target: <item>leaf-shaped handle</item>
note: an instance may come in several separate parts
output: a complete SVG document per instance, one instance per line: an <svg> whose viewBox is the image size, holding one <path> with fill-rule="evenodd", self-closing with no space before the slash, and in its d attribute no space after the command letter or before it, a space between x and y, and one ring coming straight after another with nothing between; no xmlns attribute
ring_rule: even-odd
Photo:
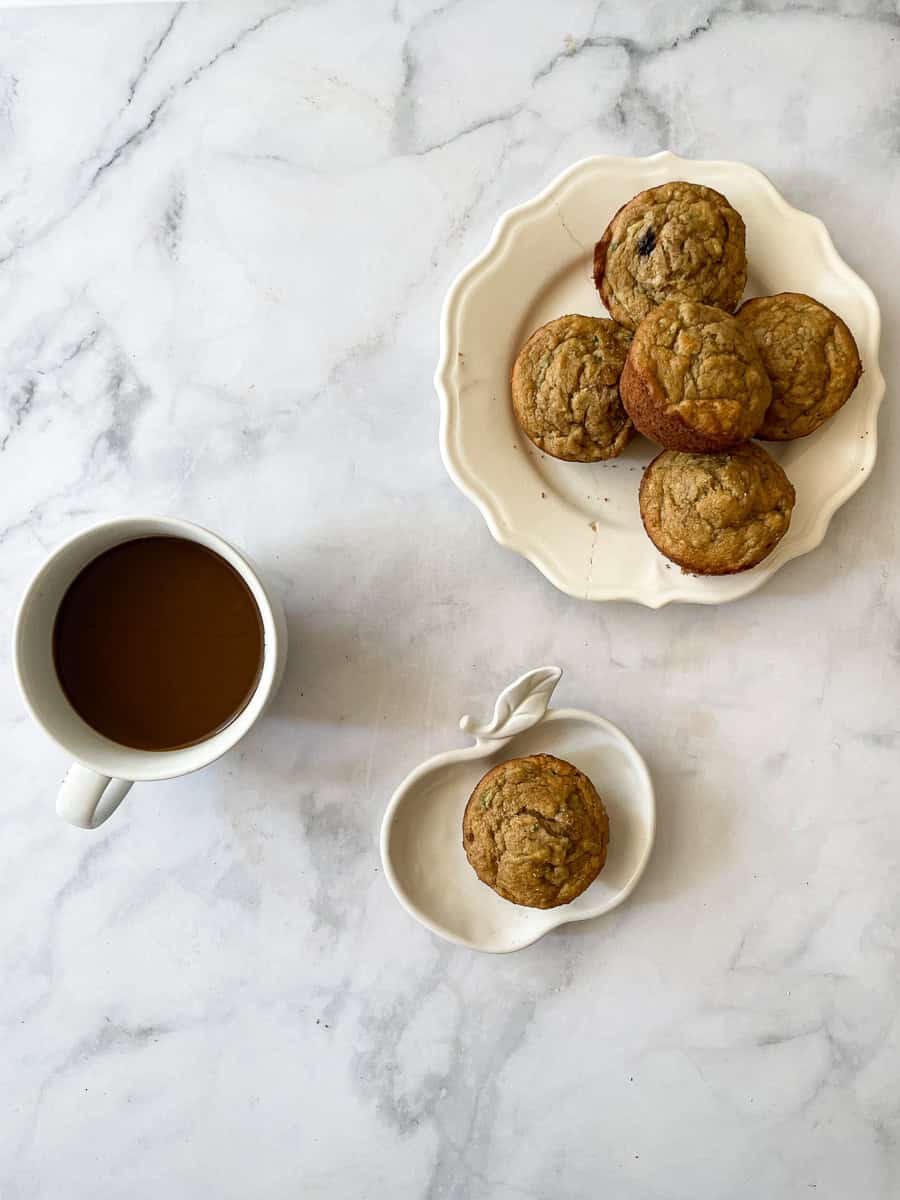
<svg viewBox="0 0 900 1200"><path fill-rule="evenodd" d="M492 720L486 725L477 725L469 715L464 715L460 720L460 728L480 741L495 741L506 740L532 727L544 716L555 688L562 674L561 668L552 666L533 670L523 675L504 690L497 699Z"/></svg>

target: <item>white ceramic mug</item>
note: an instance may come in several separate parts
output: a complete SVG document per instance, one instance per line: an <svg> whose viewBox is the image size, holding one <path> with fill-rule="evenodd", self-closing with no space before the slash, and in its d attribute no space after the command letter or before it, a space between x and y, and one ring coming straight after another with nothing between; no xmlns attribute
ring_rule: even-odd
<svg viewBox="0 0 900 1200"><path fill-rule="evenodd" d="M57 812L66 820L82 828L96 828L112 814L135 781L170 779L205 767L234 746L254 724L279 686L287 655L287 629L282 606L244 556L221 538L201 527L179 519L160 517L124 517L102 522L78 534L57 548L38 570L25 592L16 618L13 640L13 658L17 680L27 707L43 730L76 760L64 778L58 797ZM196 542L219 555L241 576L254 597L263 625L264 644L262 668L257 686L247 705L230 724L200 743L172 751L145 751L120 745L88 726L72 707L61 688L53 663L52 638L56 614L67 588L85 566L103 552L126 541L149 536L172 536Z"/></svg>

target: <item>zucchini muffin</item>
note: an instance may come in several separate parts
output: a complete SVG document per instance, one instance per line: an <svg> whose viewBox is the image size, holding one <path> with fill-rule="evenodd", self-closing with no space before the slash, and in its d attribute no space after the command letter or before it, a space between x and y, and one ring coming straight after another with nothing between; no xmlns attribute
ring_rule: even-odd
<svg viewBox="0 0 900 1200"><path fill-rule="evenodd" d="M530 336L515 359L511 379L513 409L519 425L534 444L552 457L575 462L593 462L618 456L634 432L619 396L619 381L632 334L611 320L569 314L543 325Z"/></svg>
<svg viewBox="0 0 900 1200"><path fill-rule="evenodd" d="M771 384L752 337L743 324L720 309L690 301L673 300L660 305L646 317L633 338L620 383L621 400L636 429L667 449L710 453L736 445L755 435L772 400Z"/></svg>
<svg viewBox="0 0 900 1200"><path fill-rule="evenodd" d="M761 446L749 443L722 454L692 454L667 450L658 455L646 469L640 487L640 511L645 530L660 552L688 573L700 575L721 575L738 573L756 566L772 551L788 529L795 500L794 490L783 470Z"/></svg>
<svg viewBox="0 0 900 1200"><path fill-rule="evenodd" d="M469 799L463 818L463 843L467 858L479 878L504 898L516 904L543 909L570 903L592 883L605 863L609 838L609 822L602 800L587 777L569 763L545 753L505 761L492 769L481 779Z"/></svg>
<svg viewBox="0 0 900 1200"><path fill-rule="evenodd" d="M750 300L739 309L737 317L751 333L771 381L773 397L757 436L766 440L791 440L809 435L842 407L854 389L863 371L856 343L845 323L830 309L805 294L782 293Z"/></svg>
<svg viewBox="0 0 900 1200"><path fill-rule="evenodd" d="M721 193L703 186L678 180L641 192L616 213L594 250L594 282L606 307L613 318L633 331L654 307L669 299L683 299L711 304L733 313L746 285L747 269L744 221Z"/></svg>

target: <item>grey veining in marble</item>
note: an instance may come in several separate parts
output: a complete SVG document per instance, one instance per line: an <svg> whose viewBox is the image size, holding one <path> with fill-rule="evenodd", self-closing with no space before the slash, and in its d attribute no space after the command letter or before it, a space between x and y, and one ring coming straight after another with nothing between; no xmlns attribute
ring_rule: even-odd
<svg viewBox="0 0 900 1200"><path fill-rule="evenodd" d="M456 1200L890 1199L900 1194L900 952L898 429L890 383L899 370L896 212L900 203L900 17L894 2L607 2L243 3L8 10L0 14L0 583L6 614L48 549L89 522L117 512L174 512L221 530L267 566L285 592L294 650L278 703L238 751L196 777L136 788L117 817L94 835L63 827L52 811L64 759L24 717L3 644L0 914L0 1196L167 1200L393 1197ZM581 605L555 592L527 563L500 549L440 466L433 384L440 302L450 278L484 246L497 217L586 153L649 153L666 145L687 156L745 159L768 172L791 202L824 218L841 253L875 288L884 312L883 367L889 383L874 477L836 517L825 543L745 601L713 611ZM605 712L646 752L660 798L658 846L643 883L623 909L506 958L484 958L438 942L401 912L380 876L376 839L382 810L397 781L421 758L459 743L458 714L487 709L502 685L545 661L566 667L558 702Z"/></svg>

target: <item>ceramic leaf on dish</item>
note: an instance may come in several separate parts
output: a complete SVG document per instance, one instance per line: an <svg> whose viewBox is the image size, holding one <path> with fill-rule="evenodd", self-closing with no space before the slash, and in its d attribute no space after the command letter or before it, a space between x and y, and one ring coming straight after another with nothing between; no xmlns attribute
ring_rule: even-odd
<svg viewBox="0 0 900 1200"><path fill-rule="evenodd" d="M386 879L403 907L417 920L442 938L479 950L501 954L527 946L558 925L602 915L618 906L633 890L648 861L655 829L655 804L652 784L642 757L623 733L603 718L583 710L549 708L549 701L562 673L556 666L529 671L503 691L498 699L492 720L482 725L464 716L459 724L476 739L474 745L435 756L410 773L390 800L381 829L381 854ZM522 907L500 897L477 877L467 860L462 841L462 818L467 800L479 779L493 766L509 758L545 752L573 763L591 779L604 801L610 820L610 841L606 864L597 879L572 903L545 910Z"/></svg>
<svg viewBox="0 0 900 1200"><path fill-rule="evenodd" d="M555 586L576 597L598 600L630 599L655 608L675 600L712 604L731 600L755 590L786 562L818 546L833 514L864 482L875 462L877 413L885 390L878 362L880 314L870 288L840 259L822 221L789 205L762 173L742 163L690 161L665 152L646 158L594 157L575 164L538 196L501 217L487 250L456 279L445 300L436 383L441 402L441 447L446 468L460 489L479 507L496 541L531 560ZM641 528L637 491L643 469L658 449L637 437L618 459L594 464L562 463L543 454L517 428L509 399L509 372L519 348L536 327L566 313L605 314L592 280L592 247L617 209L638 191L675 179L686 179L722 190L746 221L749 265L748 296L800 290L813 296L841 315L855 336L863 360L864 376L845 407L811 437L767 446L789 475L798 495L790 531L763 564L742 574L709 579L684 575L658 553Z"/></svg>
<svg viewBox="0 0 900 1200"><path fill-rule="evenodd" d="M561 676L561 668L547 666L528 673L503 690L498 698L492 719L488 724L479 725L467 714L460 719L460 728L474 737L478 741L495 741L507 739L531 727L544 716L555 688Z"/></svg>

